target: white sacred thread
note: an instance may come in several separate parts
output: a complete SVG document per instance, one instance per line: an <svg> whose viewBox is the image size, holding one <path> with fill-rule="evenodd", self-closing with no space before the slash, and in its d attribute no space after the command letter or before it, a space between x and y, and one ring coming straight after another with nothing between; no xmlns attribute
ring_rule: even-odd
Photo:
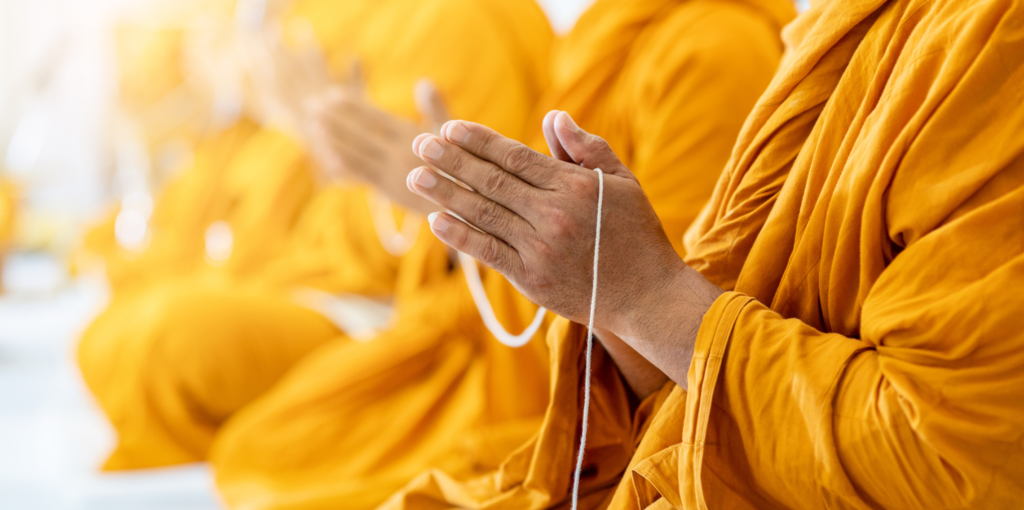
<svg viewBox="0 0 1024 510"><path fill-rule="evenodd" d="M593 331L596 308L598 281L599 253L604 186L602 169L596 168L599 182L594 253L593 260L593 280L587 336L585 379L585 390L580 444L575 472L571 506L572 510L577 510L580 479L582 468L588 431L588 422L591 394L591 359L593 344Z"/></svg>
<svg viewBox="0 0 1024 510"><path fill-rule="evenodd" d="M599 253L603 205L604 182L602 169L596 168L599 184L597 207L595 241L593 263L592 289L587 336L584 388L584 403L583 407L580 445L575 469L571 509L577 510L580 479L582 469L588 431L588 422L591 394L591 361L593 346L593 331L596 309L598 281ZM522 334L514 336L507 332L497 319L482 284L475 259L459 251L459 259L464 271L471 294L487 328L501 343L513 347L525 345L536 332L547 310L541 306L532 324Z"/></svg>
<svg viewBox="0 0 1024 510"><path fill-rule="evenodd" d="M497 318L483 286L475 259L459 251L458 256L473 300L488 331L501 343L510 347L520 347L528 343L540 328L547 310L543 307L539 308L531 324L521 333L517 335L513 335L506 330Z"/></svg>
<svg viewBox="0 0 1024 510"><path fill-rule="evenodd" d="M418 237L422 221L409 212L405 212L400 231L396 229L391 202L384 197L377 197L371 208L373 223L379 239L385 250L393 256L400 257L406 254L411 249Z"/></svg>

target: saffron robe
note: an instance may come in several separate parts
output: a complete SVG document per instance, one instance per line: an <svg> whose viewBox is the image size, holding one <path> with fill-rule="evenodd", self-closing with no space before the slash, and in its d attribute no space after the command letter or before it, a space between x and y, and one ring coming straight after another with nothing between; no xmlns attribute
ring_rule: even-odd
<svg viewBox="0 0 1024 510"><path fill-rule="evenodd" d="M807 508L1019 508L1024 493L1024 324L1019 313L1024 280L1024 11L1018 2L860 1L817 4L785 30L787 53L780 71L752 113L711 201L686 236L687 262L726 291L704 316L687 380L688 392L670 383L631 417L615 377L603 375L609 359L598 353L596 402L588 441L590 487L603 482L617 484L612 496L594 505L614 509ZM542 442L573 444L578 419L581 329L560 322L561 335L548 335L563 355L556 362L564 370L552 393L563 396L565 408L550 407ZM558 462L557 475L568 481L572 450L533 450L533 471ZM590 454L590 440L599 447L607 436L621 441L629 467L601 462L601 452ZM420 484L434 493L455 494L462 488L440 478Z"/></svg>
<svg viewBox="0 0 1024 510"><path fill-rule="evenodd" d="M459 272L456 279L433 291L422 310L403 316L395 329L366 344L327 346L310 355L271 391L231 420L217 439L212 457L221 490L232 505L269 509L372 508L427 466L459 478L489 472L540 428L548 398L548 352L545 344L536 340L517 350L501 346L484 328ZM550 108L567 109L587 128L604 133L656 197L655 206L667 227L681 234L711 193L717 176L681 171L706 164L724 166L743 121L776 69L782 51L777 25L758 9L722 2L598 2L558 49L553 61L554 84L541 101L534 123L534 146L541 146L540 117ZM537 310L494 272L485 272L484 283L499 319L511 332L523 331ZM705 80L709 76L720 76L722 83ZM699 31L696 20L707 20ZM704 187L702 193L686 186Z"/></svg>

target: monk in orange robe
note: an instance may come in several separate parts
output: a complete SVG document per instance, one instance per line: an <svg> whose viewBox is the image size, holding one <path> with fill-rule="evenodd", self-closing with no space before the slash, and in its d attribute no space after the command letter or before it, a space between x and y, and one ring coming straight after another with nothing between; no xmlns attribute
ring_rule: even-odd
<svg viewBox="0 0 1024 510"><path fill-rule="evenodd" d="M1024 325L1024 90L1024 6L1015 1L951 2L865 0L819 3L784 30L788 53L776 78L749 118L709 205L686 236L686 261L677 257L635 179L602 141L576 127L565 113L554 114L549 134L571 165L536 154L479 125L458 121L446 125L441 136L422 135L415 146L426 162L470 184L478 193L457 189L420 167L410 175L411 188L484 230L479 233L445 212L432 217L432 229L439 238L499 269L530 297L578 323L589 321L598 176L591 168L604 170L604 202L595 329L603 347L595 351L595 384L581 503L611 509L796 508L1019 508L1024 502ZM409 508L539 508L568 499L580 404L582 329L565 321L548 334L556 355L551 404L540 437L488 478L459 483L429 472L392 503ZM548 499L529 498L545 482L559 490ZM592 500L598 481L616 486L612 494ZM644 400L631 416L630 394ZM498 211L485 222L472 211ZM525 472L525 479L509 479L507 472Z"/></svg>
<svg viewBox="0 0 1024 510"><path fill-rule="evenodd" d="M281 131L254 127L253 132L236 144L214 144L228 153L226 169L211 168L207 159L167 191L185 220L179 233L216 218L227 223L234 234L234 248L220 268L204 261L202 229L168 239L183 244L182 270L165 273L148 263L166 259L154 257L143 264L161 275L122 292L84 334L77 353L84 378L118 432L118 445L103 467L107 469L131 469L205 460L217 431L233 414L269 389L307 354L326 343L351 343L326 314L309 308L289 294L294 287L311 287L322 293L356 293L371 298L396 298L399 310L426 306L428 294L417 300L402 297L448 274L447 250L414 217L409 253L391 253L372 220L381 201L385 221L410 222L366 186L337 186L318 192L306 208L310 193L289 193L289 183L313 183L302 147ZM297 2L289 12L290 18L308 20L335 67L348 67L357 55L365 72L367 101L410 126L411 133L399 143L402 161L416 160L407 147L417 132L414 85L424 77L433 81L453 113L503 125L510 131L521 129L541 89L550 28L541 10L531 0L471 2L461 0L337 2L311 0ZM153 219L170 220L175 207L158 207ZM493 59L494 69L468 64L484 58ZM402 188L404 166L397 175L402 194L425 203ZM510 98L499 105L490 104L491 93ZM478 45L466 50L460 39L477 39ZM533 34L529 43L518 44L523 33ZM458 91L468 82L473 93ZM395 43L395 33L406 36Z"/></svg>
<svg viewBox="0 0 1024 510"><path fill-rule="evenodd" d="M416 300L416 310L406 306L395 327L367 343L331 344L312 353L269 392L235 416L217 437L211 456L221 492L232 505L267 509L374 508L424 468L432 467L461 478L489 472L539 429L548 400L548 350L539 337L516 350L501 344L486 330L460 271L453 271L451 279L438 281ZM628 157L641 185L650 190L660 224L679 235L675 245L681 250L681 236L712 192L717 175L699 169L724 166L745 117L774 73L783 50L778 30L794 14L788 1L635 1L601 0L591 7L552 55L552 85L542 98L531 143L540 149L545 143L540 123L548 109L559 106L579 114L585 126L608 133L610 143ZM487 270L482 283L501 325L516 334L524 330L537 313L537 306L523 297L499 274Z"/></svg>

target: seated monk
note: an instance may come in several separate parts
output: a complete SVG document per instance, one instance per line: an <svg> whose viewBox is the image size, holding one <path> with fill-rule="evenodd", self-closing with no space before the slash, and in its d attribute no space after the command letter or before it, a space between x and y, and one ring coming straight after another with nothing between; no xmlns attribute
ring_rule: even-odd
<svg viewBox="0 0 1024 510"><path fill-rule="evenodd" d="M402 314L394 327L367 343L333 343L310 354L273 388L233 417L218 434L210 456L222 495L233 506L264 509L375 508L428 466L463 479L488 472L539 430L548 401L549 354L543 338L549 319L534 336L527 329L539 310L497 272L486 270L481 284L503 329L534 339L516 349L498 342L501 330L485 326L464 279L470 266L452 269L450 278L420 295L418 310ZM678 238L674 247L681 250L682 235L713 191L718 174L703 169L724 167L745 118L773 76L783 52L779 29L795 14L787 0L719 0L626 2L619 0L596 1L552 54L552 83L542 97L530 144L540 150L545 143L540 121L551 107L572 111L586 127L606 133L610 144L625 155L640 184L648 191L660 224ZM326 128L339 134L326 140L342 155L374 144L360 135L362 109L341 99L324 112ZM404 184L409 166L396 176L402 192L430 203L408 191Z"/></svg>
<svg viewBox="0 0 1024 510"><path fill-rule="evenodd" d="M594 328L602 346L594 353L594 406L587 446L617 437L623 457L586 451L583 480L604 479L617 488L595 502L581 488L581 506L618 509L789 508L1021 508L1024 493L1024 156L1024 4L1009 0L970 2L868 0L818 3L783 32L789 49L779 72L749 118L711 201L686 236L688 256L678 257L636 179L602 140L578 128L565 113L553 113L549 134L560 160L545 157L480 125L456 120L445 125L441 136L421 135L414 148L424 161L472 186L476 193L457 186L425 166L409 173L410 188L481 229L476 231L447 211L431 217L431 229L441 240L497 269L530 298L576 323L588 323L590 312L599 167L604 185ZM554 353L553 400L538 439L514 454L490 477L462 482L428 471L384 508L538 508L567 502L579 422L582 328L563 323L548 334ZM537 498L544 476L556 478L554 500ZM631 417L625 387L643 402Z"/></svg>
<svg viewBox="0 0 1024 510"><path fill-rule="evenodd" d="M159 201L154 219L191 219L184 224L208 227L210 218L229 222L234 233L234 247L223 266L215 268L203 261L202 230L197 228L197 249L189 249L201 271L173 271L128 292L118 291L113 302L84 333L77 352L83 377L117 432L117 445L103 467L109 470L138 469L206 460L212 442L223 423L270 388L307 354L328 343L351 343L328 316L292 298L291 292L296 286L329 294L349 293L381 300L405 294L403 287L414 287L449 272L446 248L428 232L421 217L409 221L364 186L334 183L312 194L287 193L289 182L314 182L301 144L278 130L251 128L256 133L244 139L244 151L226 151L236 144L220 143L171 194L177 207L164 209ZM367 100L393 116L402 129L389 154L400 156L396 176L403 195L432 206L403 188L405 170L418 160L407 148L423 127L416 124L415 85L424 78L431 80L454 114L501 125L510 132L521 129L543 86L542 77L550 32L546 18L532 0L366 0L360 1L300 0L289 7L286 26L307 20L333 69L348 71L357 56L365 72ZM407 254L392 253L372 221L375 202L383 202L383 220L416 226L408 236L416 241ZM220 151L236 152L222 173ZM208 177L227 174L219 186L205 186ZM231 218L206 215L223 209L235 211ZM518 44L520 33L534 34L531 44ZM492 105L491 93L509 100ZM476 65L489 58L498 69ZM146 263L145 271L165 269ZM477 41L468 48L461 40Z"/></svg>

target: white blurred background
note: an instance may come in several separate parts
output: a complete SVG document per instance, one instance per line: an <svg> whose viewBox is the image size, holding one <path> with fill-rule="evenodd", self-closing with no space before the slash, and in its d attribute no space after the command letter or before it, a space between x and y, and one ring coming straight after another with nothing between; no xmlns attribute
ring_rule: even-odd
<svg viewBox="0 0 1024 510"><path fill-rule="evenodd" d="M96 469L111 446L112 434L82 385L72 358L75 337L104 304L107 291L100 275L70 274L68 261L86 226L110 205L151 187L150 178L160 173L134 143L131 126L125 126L117 111L118 86L115 26L147 9L183 10L199 0L0 0L0 177L13 184L18 213L2 269L3 292L0 296L0 509L7 510L198 510L219 508L208 473L202 465L111 476ZM541 0L557 31L565 33L592 0ZM188 157L171 150L167 159Z"/></svg>

